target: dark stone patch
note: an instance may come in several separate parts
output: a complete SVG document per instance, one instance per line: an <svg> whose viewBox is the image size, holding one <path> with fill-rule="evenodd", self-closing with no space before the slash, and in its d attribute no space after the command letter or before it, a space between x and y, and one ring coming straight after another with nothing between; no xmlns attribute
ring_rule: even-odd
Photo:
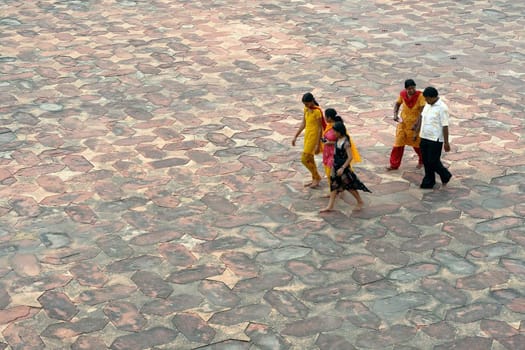
<svg viewBox="0 0 525 350"><path fill-rule="evenodd" d="M251 305L243 306L233 309L216 313L209 319L209 323L217 324L226 326L230 326L249 321L264 321L271 311L271 309L269 306L262 304L255 304Z"/></svg>
<svg viewBox="0 0 525 350"><path fill-rule="evenodd" d="M502 258L499 263L509 272L516 275L523 280L525 280L525 261L521 260L515 259Z"/></svg>
<svg viewBox="0 0 525 350"><path fill-rule="evenodd" d="M251 278L256 277L259 273L260 268L258 264L255 263L254 259L250 258L247 254L240 252L227 252L221 255L221 261L238 276L244 278Z"/></svg>
<svg viewBox="0 0 525 350"><path fill-rule="evenodd" d="M202 196L201 201L207 205L211 209L220 213L228 215L233 213L237 211L237 207L230 201L224 197L216 194L208 193L203 197Z"/></svg>
<svg viewBox="0 0 525 350"><path fill-rule="evenodd" d="M177 295L173 295L166 299L156 299L152 301L148 302L144 304L140 311L142 314L162 316L166 316L174 313L180 311L182 311L194 308L200 305L203 300L201 296L193 294L192 295L186 294L179 294Z"/></svg>
<svg viewBox="0 0 525 350"><path fill-rule="evenodd" d="M251 241L255 245L258 247L267 248L272 248L280 245L281 241L276 237L269 232L268 230L263 227L257 226L253 226L249 225L242 228L240 234L243 237L245 237Z"/></svg>
<svg viewBox="0 0 525 350"><path fill-rule="evenodd" d="M53 232L48 232L44 233L40 233L40 239L45 246L52 249L56 249L69 246L71 242L71 239L67 233Z"/></svg>
<svg viewBox="0 0 525 350"><path fill-rule="evenodd" d="M519 334L519 330L511 326L507 323L502 321L496 320L482 320L480 324L480 329L491 337L499 340L499 339L503 338L512 337Z"/></svg>
<svg viewBox="0 0 525 350"><path fill-rule="evenodd" d="M244 131L238 132L232 135L233 140L234 139L249 140L253 140L262 137L268 136L272 134L273 132L272 130L264 129L252 129L254 130Z"/></svg>
<svg viewBox="0 0 525 350"><path fill-rule="evenodd" d="M400 237L406 237L413 238L421 236L421 230L417 227L409 223L406 219L402 217L392 216L385 216L380 219L379 223L384 226L391 231L396 235Z"/></svg>
<svg viewBox="0 0 525 350"><path fill-rule="evenodd" d="M282 248L273 248L273 249L261 252L257 255L256 260L258 262L265 265L269 264L273 264L291 260L303 257L307 255L311 252L312 249L298 246L287 246Z"/></svg>
<svg viewBox="0 0 525 350"><path fill-rule="evenodd" d="M412 324L418 328L425 327L429 325L437 323L441 321L441 317L430 311L414 309L415 310L409 310L405 318Z"/></svg>
<svg viewBox="0 0 525 350"><path fill-rule="evenodd" d="M91 318L87 317L73 322L64 322L52 324L46 327L46 328L41 334L42 336L59 339L74 337L83 334L95 332L102 330L107 324L109 320L102 318Z"/></svg>
<svg viewBox="0 0 525 350"><path fill-rule="evenodd" d="M28 217L38 217L41 213L41 209L38 204L33 198L27 197L22 197L20 196L9 199L8 203L12 208L19 216Z"/></svg>
<svg viewBox="0 0 525 350"><path fill-rule="evenodd" d="M141 270L146 270L159 265L162 263L162 259L158 256L146 255L143 255L135 257L117 261L108 265L107 270L113 273L120 273Z"/></svg>
<svg viewBox="0 0 525 350"><path fill-rule="evenodd" d="M509 279L509 273L505 270L494 270L482 272L474 275L460 278L456 281L456 288L471 290L480 290L498 285L504 283Z"/></svg>
<svg viewBox="0 0 525 350"><path fill-rule="evenodd" d="M427 278L421 281L421 286L423 290L424 290L442 303L446 304L450 304L465 305L468 299L467 295L463 292L458 290L444 280Z"/></svg>
<svg viewBox="0 0 525 350"><path fill-rule="evenodd" d="M86 247L77 249L67 248L62 248L52 253L41 258L41 262L54 265L64 265L91 259L97 256L100 252L99 248L91 247Z"/></svg>
<svg viewBox="0 0 525 350"><path fill-rule="evenodd" d="M6 289L2 286L0 286L0 309L4 309L10 304L11 300L10 296Z"/></svg>
<svg viewBox="0 0 525 350"><path fill-rule="evenodd" d="M468 260L460 256L453 251L438 249L440 250L435 250L432 254L432 258L437 261L442 265L446 267L450 272L457 274L469 275L475 272L479 268Z"/></svg>
<svg viewBox="0 0 525 350"><path fill-rule="evenodd" d="M316 285L323 284L327 280L327 276L325 273L318 271L314 264L308 261L291 260L285 264L286 270L298 277L303 283Z"/></svg>
<svg viewBox="0 0 525 350"><path fill-rule="evenodd" d="M162 229L136 236L130 242L131 244L141 246L155 245L155 244L167 242L181 238L185 234L178 230L169 228L165 229Z"/></svg>
<svg viewBox="0 0 525 350"><path fill-rule="evenodd" d="M83 261L76 264L69 270L74 277L80 285L97 287L101 287L105 285L108 280L108 278L101 269L98 265L91 262L87 262Z"/></svg>
<svg viewBox="0 0 525 350"><path fill-rule="evenodd" d="M233 340L229 339L231 340L226 340L221 342L215 343L205 346L198 348L198 350L248 350L251 348L251 344L248 342L237 340Z"/></svg>
<svg viewBox="0 0 525 350"><path fill-rule="evenodd" d="M157 298L167 298L173 291L173 289L169 283L168 283L160 276L157 273L149 271L137 271L131 276L131 280L135 283L143 294L150 297Z"/></svg>
<svg viewBox="0 0 525 350"><path fill-rule="evenodd" d="M83 205L68 205L64 210L66 213L73 221L84 224L94 224L97 220L97 216L89 206Z"/></svg>
<svg viewBox="0 0 525 350"><path fill-rule="evenodd" d="M493 340L489 338L486 338L474 336L475 337L466 337L455 340L454 341L435 346L433 350L467 350L471 349L480 350L492 350L492 344Z"/></svg>
<svg viewBox="0 0 525 350"><path fill-rule="evenodd" d="M337 302L335 309L344 314L345 319L349 321L354 325L361 328L379 329L381 323L381 319L375 314L366 306L360 302L356 302L348 300L342 300Z"/></svg>
<svg viewBox="0 0 525 350"><path fill-rule="evenodd" d="M402 252L396 247L392 244L383 241L377 240L371 240L366 244L365 248L380 259L389 264L396 265L406 265L410 260L409 256Z"/></svg>
<svg viewBox="0 0 525 350"><path fill-rule="evenodd" d="M69 321L78 313L78 309L75 305L69 298L66 294L56 291L53 290L44 292L38 299L39 303L41 304L47 315L51 318L65 321Z"/></svg>
<svg viewBox="0 0 525 350"><path fill-rule="evenodd" d="M100 289L83 291L79 296L78 299L81 302L91 306L114 300L129 298L130 294L136 290L136 287L131 286L119 285L113 285Z"/></svg>
<svg viewBox="0 0 525 350"><path fill-rule="evenodd" d="M317 345L320 350L355 350L356 348L346 339L342 336L324 333L321 333L318 337L315 344Z"/></svg>
<svg viewBox="0 0 525 350"><path fill-rule="evenodd" d="M438 264L424 263L418 263L410 265L404 267L392 270L389 272L388 277L389 279L398 281L405 282L416 280L422 277L433 275L438 273L440 268Z"/></svg>
<svg viewBox="0 0 525 350"><path fill-rule="evenodd" d="M119 336L113 342L110 347L110 349L117 350L139 350L148 349L158 345L166 344L172 342L176 338L178 334L175 330L164 327L156 327L137 333Z"/></svg>
<svg viewBox="0 0 525 350"><path fill-rule="evenodd" d="M193 342L204 343L210 343L214 339L216 332L213 328L208 325L199 315L190 313L181 313L174 316L172 320L173 325L189 340Z"/></svg>
<svg viewBox="0 0 525 350"><path fill-rule="evenodd" d="M231 291L231 289L222 282L218 281L208 280L203 280L199 285L198 289L201 294L205 297L205 300L210 302L215 305L220 306L226 307L233 308L239 305L241 298Z"/></svg>
<svg viewBox="0 0 525 350"><path fill-rule="evenodd" d="M118 329L124 331L137 332L143 329L147 323L146 318L140 313L138 311L135 305L129 302L123 301L115 301L106 305L103 310L104 314L108 317L112 324Z"/></svg>
<svg viewBox="0 0 525 350"><path fill-rule="evenodd" d="M174 157L173 158L169 158L160 160L153 161L149 163L151 167L155 168L153 169L158 169L174 167L185 165L190 161L186 158L182 158Z"/></svg>
<svg viewBox="0 0 525 350"><path fill-rule="evenodd" d="M71 350L95 350L106 349L107 347L103 340L98 337L92 336L80 335L76 340L71 346Z"/></svg>
<svg viewBox="0 0 525 350"><path fill-rule="evenodd" d="M171 273L166 280L173 283L181 284L185 284L205 279L212 276L220 275L225 271L225 267L221 266L211 265L204 265L191 268L189 268Z"/></svg>
<svg viewBox="0 0 525 350"><path fill-rule="evenodd" d="M96 243L104 253L110 257L119 259L126 258L133 254L133 249L129 247L129 246L120 236L111 234L106 236L99 238Z"/></svg>
<svg viewBox="0 0 525 350"><path fill-rule="evenodd" d="M499 315L501 309L501 305L492 303L482 303L478 302L472 304L448 310L446 314L446 320L459 323L470 323L489 318L495 316Z"/></svg>
<svg viewBox="0 0 525 350"><path fill-rule="evenodd" d="M329 237L325 235L317 234L309 234L305 239L303 239L304 243L316 250L320 254L330 256L338 256L342 254L344 250L344 247L340 245L335 242Z"/></svg>
<svg viewBox="0 0 525 350"><path fill-rule="evenodd" d="M170 266L177 267L188 267L194 264L197 260L190 250L181 244L165 243L160 244L158 249L161 254L167 261Z"/></svg>
<svg viewBox="0 0 525 350"><path fill-rule="evenodd" d="M3 330L2 334L9 345L13 348L17 350L22 350L45 349L46 346L37 332L32 328L22 324L11 323Z"/></svg>
<svg viewBox="0 0 525 350"><path fill-rule="evenodd" d="M440 234L432 234L405 241L401 246L402 250L420 253L425 251L434 249L440 247L447 246L450 242L451 238L446 235Z"/></svg>
<svg viewBox="0 0 525 350"><path fill-rule="evenodd" d="M391 320L397 319L403 315L409 310L426 304L430 301L430 297L426 294L415 292L405 292L394 296L376 300L372 303L371 310L380 317Z"/></svg>
<svg viewBox="0 0 525 350"><path fill-rule="evenodd" d="M315 335L322 332L326 332L338 329L342 326L343 321L340 317L326 316L317 316L302 320L300 320L286 324L281 334L289 335L297 337L306 337L310 336Z"/></svg>
<svg viewBox="0 0 525 350"><path fill-rule="evenodd" d="M364 269L360 268L356 268L352 274L352 278L360 285L364 285L378 281L384 278L381 274L373 270Z"/></svg>
<svg viewBox="0 0 525 350"><path fill-rule="evenodd" d="M301 318L305 318L308 314L309 310L305 305L292 294L286 291L272 290L264 294L264 299L279 312L283 315L287 317Z"/></svg>
<svg viewBox="0 0 525 350"><path fill-rule="evenodd" d="M445 340L453 340L456 336L456 329L447 322L444 321L432 324L425 327L423 327L423 331L429 336L436 339Z"/></svg>
<svg viewBox="0 0 525 350"><path fill-rule="evenodd" d="M280 223L284 223L295 222L297 219L297 215L288 209L283 206L279 204L271 203L267 203L258 208L262 213L269 217L272 221Z"/></svg>
<svg viewBox="0 0 525 350"><path fill-rule="evenodd" d="M371 331L357 335L356 344L360 349L366 348L367 349L372 349L385 348L392 345L405 343L411 340L416 334L416 328L402 325L395 325L388 329L376 331Z"/></svg>
<svg viewBox="0 0 525 350"><path fill-rule="evenodd" d="M246 329L245 334L250 338L252 343L259 347L262 350L287 350L291 348L292 344L288 341L282 336L276 332L270 327L266 325L257 323L250 323Z"/></svg>
<svg viewBox="0 0 525 350"><path fill-rule="evenodd" d="M273 289L275 287L279 287L284 286L289 284L293 277L286 273L270 273L250 279L244 280L237 282L233 289L234 292L241 293L245 292L248 293L257 293L259 292Z"/></svg>
<svg viewBox="0 0 525 350"><path fill-rule="evenodd" d="M355 253L350 255L328 260L324 262L321 268L323 270L336 271L340 272L349 270L356 267L362 266L369 265L374 263L376 259L373 255L359 254Z"/></svg>
<svg viewBox="0 0 525 350"><path fill-rule="evenodd" d="M322 287L318 287L310 289L305 290L302 294L302 299L315 303L329 302L353 295L354 294L359 291L360 287L353 283L343 282L339 282Z"/></svg>

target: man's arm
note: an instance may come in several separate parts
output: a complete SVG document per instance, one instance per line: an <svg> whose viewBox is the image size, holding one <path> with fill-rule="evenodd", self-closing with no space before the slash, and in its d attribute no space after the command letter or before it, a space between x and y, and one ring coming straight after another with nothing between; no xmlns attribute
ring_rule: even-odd
<svg viewBox="0 0 525 350"><path fill-rule="evenodd" d="M444 143L444 148L445 152L449 152L450 150L449 137L448 126L443 126L442 131L443 129Z"/></svg>

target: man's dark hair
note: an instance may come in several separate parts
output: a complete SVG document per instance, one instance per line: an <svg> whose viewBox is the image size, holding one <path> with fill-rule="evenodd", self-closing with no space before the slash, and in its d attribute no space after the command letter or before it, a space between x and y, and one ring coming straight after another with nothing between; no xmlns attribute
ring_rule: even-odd
<svg viewBox="0 0 525 350"><path fill-rule="evenodd" d="M426 97L432 97L430 98L438 97L438 91L436 88L432 87L426 87L423 92L423 96Z"/></svg>
<svg viewBox="0 0 525 350"><path fill-rule="evenodd" d="M415 87L416 85L415 81L412 79L406 79L404 83L405 89L409 87Z"/></svg>

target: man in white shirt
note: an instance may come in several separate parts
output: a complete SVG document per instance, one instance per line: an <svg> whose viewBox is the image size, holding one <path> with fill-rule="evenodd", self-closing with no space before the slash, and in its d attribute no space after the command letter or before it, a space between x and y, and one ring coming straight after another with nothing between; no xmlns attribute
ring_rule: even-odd
<svg viewBox="0 0 525 350"><path fill-rule="evenodd" d="M443 147L446 153L450 151L448 124L449 126L449 113L447 105L439 98L437 89L433 87L427 87L423 92L423 97L425 98L426 104L421 114L421 120L417 127L421 141L420 145L425 173L420 188L427 189L432 189L436 183L435 176L436 172L439 176L444 187L450 181L452 174L443 165L440 159Z"/></svg>

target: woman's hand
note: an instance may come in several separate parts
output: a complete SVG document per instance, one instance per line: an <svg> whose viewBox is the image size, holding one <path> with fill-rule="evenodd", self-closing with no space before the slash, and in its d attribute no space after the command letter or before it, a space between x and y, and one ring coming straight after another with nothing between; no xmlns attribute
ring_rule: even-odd
<svg viewBox="0 0 525 350"><path fill-rule="evenodd" d="M338 176L342 176L344 169L343 168L339 168L336 173L337 173Z"/></svg>
<svg viewBox="0 0 525 350"><path fill-rule="evenodd" d="M294 137L292 140L292 146L295 146L296 145L296 141L297 137Z"/></svg>

